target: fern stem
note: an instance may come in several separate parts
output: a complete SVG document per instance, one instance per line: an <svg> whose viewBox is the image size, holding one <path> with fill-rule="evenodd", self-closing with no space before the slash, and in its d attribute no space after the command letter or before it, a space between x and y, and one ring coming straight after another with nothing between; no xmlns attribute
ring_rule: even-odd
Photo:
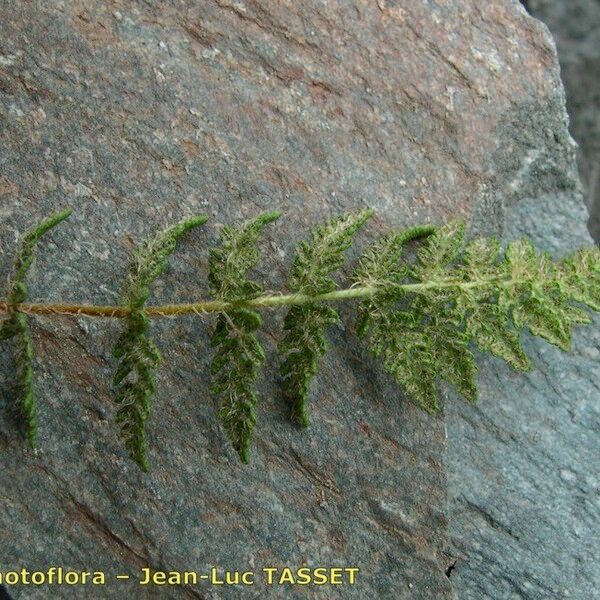
<svg viewBox="0 0 600 600"><path fill-rule="evenodd" d="M310 303L343 301L352 299L373 297L381 288L377 286L360 286L314 295L297 293L293 294L267 294L251 300L236 302L213 300L190 303L144 306L143 311L149 318L170 317L191 314L217 313L242 308L256 309L265 308L275 308L281 306L301 305ZM0 300L0 314L8 314L14 312L45 315L67 315L106 318L125 318L132 312L128 306L55 303L27 303L13 304ZM395 286L407 293L419 293L427 290L449 288L466 289L494 285L509 287L519 282L512 280L485 279L471 282L463 282L452 280L433 281L424 283L413 283Z"/></svg>
<svg viewBox="0 0 600 600"><path fill-rule="evenodd" d="M172 317L182 315L221 312L236 308L266 308L290 305L299 305L314 302L340 301L357 298L367 298L372 296L379 290L374 286L361 286L315 295L310 295L298 293L285 295L277 294L266 295L247 301L237 303L219 300L203 301L192 303L144 307L143 312L149 317ZM15 312L29 314L52 315L56 314L102 318L126 318L132 313L130 307L119 305L102 305L55 303L12 303L8 301L0 301L0 315ZM424 225L410 228L402 232L402 244L413 240L430 236L436 231L436 226ZM404 287L407 292L418 292L420 287L431 288L428 284L408 284Z"/></svg>

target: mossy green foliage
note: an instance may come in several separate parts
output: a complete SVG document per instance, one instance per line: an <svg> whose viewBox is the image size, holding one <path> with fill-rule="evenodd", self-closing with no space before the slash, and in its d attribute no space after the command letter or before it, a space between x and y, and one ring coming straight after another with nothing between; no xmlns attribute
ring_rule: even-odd
<svg viewBox="0 0 600 600"><path fill-rule="evenodd" d="M37 443L38 422L37 417L37 408L33 380L34 358L34 351L27 318L24 314L13 312L2 324L0 328L0 340L15 338L16 381L19 391L19 409L22 415L26 434L30 447L35 448ZM28 296L26 277L35 257L35 248L37 243L44 234L70 216L72 210L66 209L49 217L27 232L21 240L15 258L7 302L13 305L25 302Z"/></svg>
<svg viewBox="0 0 600 600"><path fill-rule="evenodd" d="M256 382L266 356L256 334L262 324L257 308L290 306L284 320L285 333L278 346L282 359L283 390L290 401L292 416L303 425L308 425L307 402L310 383L327 348L326 327L340 320L332 301L357 299L357 332L384 367L416 403L430 413L438 410L439 384L445 381L471 402L477 397L475 348L501 358L516 369L527 370L533 365L520 344L525 329L566 351L570 348L573 325L591 322L590 310L600 310L600 247L583 248L556 262L525 240L512 241L503 252L499 241L492 238L465 239L465 226L455 221L438 227L424 226L385 235L365 250L355 270L350 288L338 289L332 275L344 265L345 255L356 233L373 214L369 209L332 219L315 230L297 249L288 282L292 294L264 294L262 286L247 276L260 259L258 244L263 228L281 215L277 212L265 213L238 226L224 226L219 246L210 250L209 283L213 300L191 304L145 307L153 283L162 273L182 234L206 222L204 215L185 220L144 243L136 250L123 292L121 307L70 306L74 315L83 307L89 316L125 316L126 325L113 350L119 362L114 378L117 389L117 420L129 455L144 471L148 469L146 425L155 388L155 372L161 353L148 333L149 316L217 312L216 326L210 342L214 350L211 391L221 399L219 417L235 450L246 463L256 422ZM44 221L24 236L16 256L8 297L1 308L7 315L0 327L0 340L15 338L19 403L30 444L34 447L38 430L33 385L33 350L26 313L64 311L65 305L27 305L26 275L33 259L35 245L42 235L69 215L66 210ZM420 238L417 253L405 253L406 242Z"/></svg>
<svg viewBox="0 0 600 600"><path fill-rule="evenodd" d="M374 285L379 291L358 305L359 334L366 339L373 354L382 360L385 368L421 407L430 412L438 410L437 383L444 380L469 400L476 400L476 364L471 348L472 344L503 359L516 369L527 370L532 366L519 341L524 328L564 350L569 350L573 324L590 322L590 315L582 305L598 311L600 294L600 254L598 248L582 250L556 263L545 253L536 251L528 240L518 240L510 243L502 255L499 241L491 238L478 238L464 243L464 226L456 221L439 228L421 248L414 263L390 260L392 256L399 257L399 248L389 236L371 247L361 260L354 279L359 285Z"/></svg>
<svg viewBox="0 0 600 600"><path fill-rule="evenodd" d="M152 283L164 272L169 257L174 251L180 237L189 230L205 223L208 217L201 215L196 217L186 219L151 238L141 245L135 252L123 292L123 303L130 308L125 329L117 340L113 353L119 360L119 364L114 375L113 382L117 389L116 400L118 407L116 419L129 455L144 472L148 470L146 422L151 412L151 399L155 389L155 371L161 360L160 352L154 341L148 336L148 318L142 309L150 295Z"/></svg>
<svg viewBox="0 0 600 600"><path fill-rule="evenodd" d="M291 307L285 317L284 322L285 337L279 345L279 351L284 357L281 367L281 374L285 384L285 391L290 403L292 415L303 427L309 426L309 419L306 405L311 381L318 369L319 360L327 352L327 341L325 335L325 326L337 323L340 318L337 310L326 304L315 302ZM313 231L309 241L301 242L296 253L287 285L292 291L313 296L333 291L337 285L330 275L343 266L345 259L345 251L351 246L354 235L374 213L371 209L355 213L350 213L330 220Z"/></svg>
<svg viewBox="0 0 600 600"><path fill-rule="evenodd" d="M261 317L256 311L241 307L219 313L211 342L215 352L211 367L212 382L210 391L222 399L219 417L232 444L243 462L248 462L251 441L257 418L255 409L257 397L254 387L265 357L263 349L255 333L262 324ZM262 287L247 277L248 272L256 266L259 260L258 241L262 228L280 217L280 212L268 212L237 227L224 226L221 234L220 245L210 251L209 272L210 289L214 298L236 304L256 298L263 292Z"/></svg>

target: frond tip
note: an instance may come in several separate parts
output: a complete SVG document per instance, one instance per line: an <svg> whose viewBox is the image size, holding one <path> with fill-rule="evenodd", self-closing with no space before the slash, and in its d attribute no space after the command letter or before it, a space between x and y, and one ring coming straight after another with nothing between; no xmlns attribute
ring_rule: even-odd
<svg viewBox="0 0 600 600"><path fill-rule="evenodd" d="M372 286L378 291L358 305L359 334L366 338L373 354L382 359L386 369L418 405L432 413L438 409L436 381L444 380L470 401L478 396L475 383L476 365L470 346L472 342L482 351L490 352L520 370L528 370L532 366L520 343L521 332L525 328L564 350L569 350L573 324L589 322L590 317L581 304L597 310L600 286L600 259L598 249L583 249L555 264L546 253L538 253L528 240L516 240L509 244L502 258L498 240L481 238L473 239L464 247L464 225L452 221L437 230L419 251L415 263L390 261L389 242L384 238L361 259L356 279L357 283Z"/></svg>

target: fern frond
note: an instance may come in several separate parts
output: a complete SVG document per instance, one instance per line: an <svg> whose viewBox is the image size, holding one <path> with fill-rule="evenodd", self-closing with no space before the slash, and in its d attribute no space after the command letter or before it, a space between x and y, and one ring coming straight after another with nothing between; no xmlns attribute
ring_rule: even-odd
<svg viewBox="0 0 600 600"><path fill-rule="evenodd" d="M591 296L585 291L575 286L565 284L564 271L557 267L545 252L538 253L529 240L517 240L509 244L506 251L506 265L512 281L511 285L503 287L500 293L499 304L510 309L514 323L519 329L528 328L531 333L541 337L565 351L569 351L573 324L590 322L589 313L572 304L573 300L589 304L591 309L595 304L593 294L593 273L588 273ZM569 274L573 276L577 271L572 269ZM574 262L571 258L563 266ZM596 284L598 280L596 272Z"/></svg>
<svg viewBox="0 0 600 600"><path fill-rule="evenodd" d="M375 214L371 208L357 213L349 213L330 220L318 227L311 233L310 240L300 242L295 255L288 282L288 287L293 291L305 294L314 295L325 293L335 289L336 285L330 275L342 267L345 260L345 251L351 246L354 234Z"/></svg>
<svg viewBox="0 0 600 600"><path fill-rule="evenodd" d="M19 329L17 323L16 315L7 317L3 320L0 326L0 341L4 341L12 338L18 333Z"/></svg>
<svg viewBox="0 0 600 600"><path fill-rule="evenodd" d="M127 319L126 328L118 338L113 351L114 357L120 360L114 375L113 382L117 389L116 400L118 407L116 419L129 455L144 472L148 469L146 423L151 411L151 399L155 389L155 377L154 372L161 360L161 355L155 343L148 335L148 318L143 311L143 307L150 294L150 286L165 270L168 258L176 248L179 238L186 232L205 223L208 218L203 215L186 219L151 238L141 245L135 252L123 292L123 302L130 310Z"/></svg>
<svg viewBox="0 0 600 600"><path fill-rule="evenodd" d="M150 294L150 286L165 270L168 258L174 251L181 236L191 229L203 225L209 219L204 214L184 219L178 223L164 230L154 237L150 238L140 245L133 255L129 273L122 294L124 303L131 308L139 308L144 305Z"/></svg>
<svg viewBox="0 0 600 600"><path fill-rule="evenodd" d="M303 427L308 426L309 422L306 404L310 382L317 371L319 360L327 352L327 344L324 332L327 325L338 323L339 317L338 312L332 307L315 302L291 307L284 319L284 329L287 333L277 349L285 356L281 366L281 374L286 383L286 392L290 402L292 415ZM344 253L351 245L354 235L375 212L369 209L356 213L350 213L329 221L312 232L310 240L301 242L297 250L291 270L288 285L291 290L300 294L315 295L327 293L335 289L336 285L330 275L344 265L345 257Z"/></svg>
<svg viewBox="0 0 600 600"><path fill-rule="evenodd" d="M31 448L35 448L37 443L38 424L37 419L37 408L33 380L34 351L27 318L24 314L13 312L2 324L0 331L0 340L6 340L15 337L16 380L19 391L19 409L22 415L27 438ZM35 247L40 238L51 229L69 217L72 212L69 208L47 218L31 229L24 235L20 243L15 257L8 298L8 303L13 306L22 303L27 299L28 293L26 282L26 275L35 257Z"/></svg>
<svg viewBox="0 0 600 600"><path fill-rule="evenodd" d="M10 319L10 328L15 339L16 382L19 393L18 409L22 416L26 436L30 447L35 448L37 444L38 429L37 410L37 404L35 396L33 377L34 361L34 352L33 345L26 316L22 314L16 313Z"/></svg>
<svg viewBox="0 0 600 600"><path fill-rule="evenodd" d="M452 383L468 398L475 399L474 379L476 368L474 358L468 347L467 335L453 327L454 317L443 299L427 306L423 297L417 296L401 304L406 295L404 286L411 271L410 265L400 259L406 242L411 239L429 236L428 244L419 251L419 263L412 267L412 271L430 274L441 271L456 256L462 237L462 227L455 227L450 231L431 228L414 228L405 232L388 234L373 245L362 256L354 276L355 284L375 287L375 293L357 306L358 335L367 338L371 352L383 361L385 370L401 385L421 408L431 413L439 410L436 379L441 378Z"/></svg>
<svg viewBox="0 0 600 600"><path fill-rule="evenodd" d="M558 281L564 292L574 300L586 305L596 311L600 311L600 247L581 248L558 263Z"/></svg>
<svg viewBox="0 0 600 600"><path fill-rule="evenodd" d="M464 222L456 221L452 221L437 229L435 233L427 239L427 243L418 251L418 262L413 268L413 273L415 277L423 281L431 281L442 275L458 256L460 252L463 243L465 228Z"/></svg>
<svg viewBox="0 0 600 600"><path fill-rule="evenodd" d="M505 261L500 257L500 242L495 238L477 238L470 241L465 247L462 264L458 269L458 276L474 287L466 289L456 297L456 309L463 312L465 316L465 330L470 339L475 342L480 351L488 352L504 360L514 368L524 371L532 369L532 364L521 346L520 331L514 325L509 307L502 299L499 290L492 289L495 281L499 283L509 277Z"/></svg>
<svg viewBox="0 0 600 600"><path fill-rule="evenodd" d="M374 311L381 311L385 305L393 304L401 298L404 294L403 284L409 272L408 265L401 261L406 243L412 240L430 236L436 231L434 226L420 226L412 228L400 233L396 232L391 232L383 236L366 250L361 257L353 276L354 284L373 289L373 293L365 300L359 303L357 310L357 328L359 337L364 337L369 326L369 314Z"/></svg>
<svg viewBox="0 0 600 600"><path fill-rule="evenodd" d="M474 400L477 395L474 380L476 367L473 355L468 346L468 337L447 322L447 315L442 307L420 314L425 309L423 299L415 299L410 311L398 310L370 314L370 319L368 339L371 352L377 357L382 359L385 370L401 385L416 404L428 412L433 413L439 409L437 380L441 379L453 384L467 399Z"/></svg>
<svg viewBox="0 0 600 600"><path fill-rule="evenodd" d="M350 287L338 290L332 274L342 266L354 235L373 213L369 210L339 217L319 226L297 249L288 281L290 293L266 293L247 274L259 261L258 241L264 226L280 217L280 212L266 213L237 227L223 227L220 245L209 253L211 300L161 306L145 306L153 281L162 274L181 234L207 221L205 216L184 220L141 245L135 252L119 307L58 303L28 303L25 279L39 238L71 213L67 210L51 217L22 237L6 300L0 300L0 341L15 338L20 408L31 447L36 443L37 423L33 381L33 347L28 327L28 314L124 317L126 325L113 350L119 360L114 377L118 423L129 455L145 472L148 468L146 427L161 352L148 334L150 318L217 312L217 324L210 340L214 351L211 369L211 391L221 399L219 418L241 460L247 462L256 419L257 394L254 388L266 356L256 334L262 323L257 310L289 306L284 322L285 335L277 347L282 354L281 373L293 416L304 426L308 424L307 403L310 384L327 349L326 326L339 322L339 315L332 302L357 300L357 334L416 404L432 414L438 410L439 383L446 382L471 402L477 397L474 348L491 353L519 370L533 367L520 342L525 329L564 350L569 350L574 325L591 322L590 310L600 311L600 247L583 248L556 262L526 239L510 242L504 251L495 238L477 238L465 242L465 225L454 221L439 227L424 226L385 235L367 249L360 260ZM404 257L406 242L425 237L417 252Z"/></svg>
<svg viewBox="0 0 600 600"><path fill-rule="evenodd" d="M520 334L525 329L568 351L573 324L589 322L590 316L579 303L597 310L600 286L598 249L584 249L554 264L546 253L536 251L528 240L518 240L510 243L501 258L499 241L489 238L474 239L463 248L464 225L451 222L436 231L419 251L416 263L394 262L399 253L389 253L389 236L377 243L361 259L355 280L361 285L380 285L383 290L358 304L358 333L366 338L373 354L382 358L385 368L419 405L432 413L438 409L436 381L443 380L451 384L467 399L475 401L477 393L475 382L476 367L470 343L503 359L516 369L527 370L533 366L520 345Z"/></svg>
<svg viewBox="0 0 600 600"><path fill-rule="evenodd" d="M212 382L210 391L222 399L219 417L234 448L243 462L248 462L249 450L256 421L255 409L257 398L254 386L265 357L261 344L255 334L262 322L259 314L248 308L236 308L235 304L253 299L261 294L263 287L247 278L248 271L255 267L259 260L258 241L262 228L280 217L281 212L269 212L235 227L225 226L222 231L219 247L210 250L209 281L211 293L216 299L234 303L232 308L218 315L216 327L211 339L211 346L216 349L211 368Z"/></svg>

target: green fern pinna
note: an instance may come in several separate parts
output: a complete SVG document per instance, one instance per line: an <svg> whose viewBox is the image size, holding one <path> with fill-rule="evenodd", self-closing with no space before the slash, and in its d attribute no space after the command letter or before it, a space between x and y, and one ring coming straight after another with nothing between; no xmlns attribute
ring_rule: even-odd
<svg viewBox="0 0 600 600"><path fill-rule="evenodd" d="M279 212L264 213L237 226L223 226L219 246L210 250L208 281L212 299L187 304L147 305L152 282L163 273L181 235L207 221L205 215L187 219L140 245L133 258L119 306L27 302L25 277L33 259L35 246L43 235L70 215L68 209L43 221L23 237L16 256L8 296L0 304L0 340L15 339L17 402L30 446L36 446L37 424L33 377L34 356L27 318L36 314L61 314L124 319L125 327L115 346L116 419L127 453L145 472L148 468L146 427L155 386L154 372L160 361L160 352L149 334L150 319L188 314L217 315L211 342L213 351L211 392L220 400L219 417L230 442L243 461L247 462L257 415L258 398L255 387L266 356L257 334L262 322L259 310L287 307L283 334L277 348L281 356L282 400L288 403L291 419L307 426L310 384L327 349L326 327L339 321L335 303L354 300L356 307L356 332L385 369L415 403L430 413L437 412L440 382L451 384L468 401L477 398L475 349L491 353L520 371L533 368L519 341L525 329L568 352L574 324L591 323L589 310L600 311L600 249L596 246L583 248L556 262L525 239L510 242L503 251L498 240L491 238L466 238L464 225L455 221L436 227L429 225L386 234L364 251L346 288L339 288L332 276L345 264L345 254L356 234L374 213L370 209L339 216L318 227L296 250L285 292L267 293L247 275L259 263L259 240L263 227L281 217ZM404 252L407 242L419 239L417 254Z"/></svg>

